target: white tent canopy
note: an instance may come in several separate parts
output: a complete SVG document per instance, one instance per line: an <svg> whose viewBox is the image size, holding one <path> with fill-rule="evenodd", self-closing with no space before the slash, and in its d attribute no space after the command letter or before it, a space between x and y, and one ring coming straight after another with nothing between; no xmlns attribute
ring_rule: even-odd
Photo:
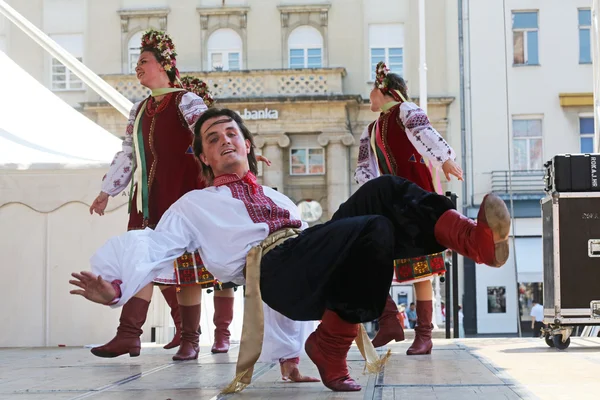
<svg viewBox="0 0 600 400"><path fill-rule="evenodd" d="M0 107L3 111L0 121L0 169L21 169L45 167L50 164L63 168L77 168L106 165L120 148L120 140L86 118L56 96L23 70L5 54L0 51L0 63L1 67L0 82L2 89L0 96Z"/></svg>
<svg viewBox="0 0 600 400"><path fill-rule="evenodd" d="M119 314L69 295L69 272L90 268L88 261L90 254L109 237L125 230L127 216L126 197L118 197L111 200L105 217L89 216L88 207L99 192L101 179L114 155L120 148L120 140L82 115L60 99L23 70L5 54L0 51L0 110L0 251L2 255L2 270L5 287L0 304L0 314L6 322L0 336L0 347L11 346L78 345L91 340L103 341L113 336Z"/></svg>
<svg viewBox="0 0 600 400"><path fill-rule="evenodd" d="M114 335L120 311L100 306L70 295L69 274L74 271L89 270L89 256L110 237L124 232L127 224L127 195L110 199L105 216L90 215L88 209L100 189L100 183L115 153L121 149L120 140L79 113L25 72L5 54L0 51L0 110L0 246L3 280L5 284L0 303L0 314L6 323L0 333L0 347L74 345L106 342ZM152 301L144 331L143 341L150 341L152 327L156 327L156 341L166 343L173 334L172 322L165 301ZM212 296L204 292L201 325L202 329L201 344L210 344L213 338L213 313ZM239 339L241 332L241 318L236 317L231 325L232 339ZM242 311L242 290L236 293L235 315L240 316Z"/></svg>

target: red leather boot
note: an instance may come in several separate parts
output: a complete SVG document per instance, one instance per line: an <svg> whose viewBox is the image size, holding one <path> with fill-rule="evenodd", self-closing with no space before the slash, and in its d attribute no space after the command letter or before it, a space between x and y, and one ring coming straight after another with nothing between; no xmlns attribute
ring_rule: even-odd
<svg viewBox="0 0 600 400"><path fill-rule="evenodd" d="M115 337L105 345L97 347L91 349L92 354L105 358L113 358L128 353L132 357L139 357L141 344L140 337L143 332L141 328L145 322L150 302L133 296L128 302L123 305L120 318L120 323Z"/></svg>
<svg viewBox="0 0 600 400"><path fill-rule="evenodd" d="M200 312L200 304L196 304L198 305L186 306L179 305L182 319L182 329L180 346L176 354L171 358L175 361L194 360L198 358L199 350L199 334Z"/></svg>
<svg viewBox="0 0 600 400"><path fill-rule="evenodd" d="M181 339L181 318L179 306L177 298L177 291L175 286L169 286L168 288L161 291L167 303L171 309L171 315L173 319L176 330L175 334L171 342L167 344L162 348L167 349L171 349L179 346Z"/></svg>
<svg viewBox="0 0 600 400"><path fill-rule="evenodd" d="M509 255L508 236L510 229L510 216L504 201L494 194L487 194L483 200L478 213L477 223L454 210L448 210L437 221L434 232L437 241L444 246L457 252L462 255L472 259L477 263L484 264L494 267L501 267L507 260Z"/></svg>
<svg viewBox="0 0 600 400"><path fill-rule="evenodd" d="M305 345L305 351L318 368L320 375L322 381L326 387L334 391L361 391L361 386L354 381L349 375L346 359L350 347L358 332L358 324L352 324L342 320L334 311L326 310L320 324L315 331L307 339Z"/></svg>
<svg viewBox="0 0 600 400"><path fill-rule="evenodd" d="M398 310L396 304L393 300L390 295L388 295L383 313L378 319L379 325L379 329L376 335L372 341L373 346L376 348L383 346L393 340L397 341L403 341L405 338L403 329L398 318Z"/></svg>
<svg viewBox="0 0 600 400"><path fill-rule="evenodd" d="M415 328L415 338L412 344L406 352L407 355L414 355L431 354L432 346L432 331L433 327L432 322L432 315L433 309L431 300L427 301L417 301L416 309L417 315L417 324Z"/></svg>
<svg viewBox="0 0 600 400"><path fill-rule="evenodd" d="M233 318L233 311L234 297L220 297L214 296L214 308L215 310L213 320L215 326L214 337L214 342L210 352L214 353L227 353L230 346L230 332L228 328Z"/></svg>

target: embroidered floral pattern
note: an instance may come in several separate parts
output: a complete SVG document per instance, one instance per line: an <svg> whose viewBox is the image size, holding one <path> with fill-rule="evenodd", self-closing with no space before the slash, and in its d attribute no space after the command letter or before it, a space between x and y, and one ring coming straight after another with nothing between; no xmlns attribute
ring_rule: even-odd
<svg viewBox="0 0 600 400"><path fill-rule="evenodd" d="M371 124L361 133L357 167L355 170L354 179L359 184L363 184L377 176L376 171L372 171L374 159L371 149L370 138L369 132L371 131L373 124Z"/></svg>
<svg viewBox="0 0 600 400"><path fill-rule="evenodd" d="M234 174L216 177L214 181L215 186L226 186L232 191L232 197L243 202L250 217L254 223L266 223L269 227L269 235L283 228L300 228L302 224L300 220L295 220L291 219L289 211L278 206L268 197L264 193L262 186L258 185L252 185L252 179L243 180Z"/></svg>

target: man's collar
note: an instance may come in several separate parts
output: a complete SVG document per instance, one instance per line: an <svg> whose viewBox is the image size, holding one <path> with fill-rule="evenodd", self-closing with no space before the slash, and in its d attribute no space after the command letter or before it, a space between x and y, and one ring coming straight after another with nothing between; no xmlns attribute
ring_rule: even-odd
<svg viewBox="0 0 600 400"><path fill-rule="evenodd" d="M231 174L226 174L215 177L213 181L215 187L216 186L221 186L241 180L241 179L237 174L233 173Z"/></svg>
<svg viewBox="0 0 600 400"><path fill-rule="evenodd" d="M214 178L213 182L214 186L221 186L241 181L249 185L252 189L252 193L256 193L256 190L258 187L256 176L249 170L244 177L240 178L236 173L228 174L221 175Z"/></svg>

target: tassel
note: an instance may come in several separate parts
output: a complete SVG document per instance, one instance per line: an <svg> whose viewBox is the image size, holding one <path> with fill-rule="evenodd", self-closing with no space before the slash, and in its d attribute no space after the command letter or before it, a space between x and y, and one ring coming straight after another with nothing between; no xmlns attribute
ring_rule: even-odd
<svg viewBox="0 0 600 400"><path fill-rule="evenodd" d="M391 352L390 348L385 355L380 358L375 349L364 328L363 324L359 324L359 331L355 341L359 350L365 361L365 365L363 373L374 374L380 373L391 356Z"/></svg>
<svg viewBox="0 0 600 400"><path fill-rule="evenodd" d="M245 370L236 375L236 376L233 380L229 385L222 389L221 394L227 394L238 393L245 389L248 385L249 384L245 383L241 382L241 381L249 370Z"/></svg>

